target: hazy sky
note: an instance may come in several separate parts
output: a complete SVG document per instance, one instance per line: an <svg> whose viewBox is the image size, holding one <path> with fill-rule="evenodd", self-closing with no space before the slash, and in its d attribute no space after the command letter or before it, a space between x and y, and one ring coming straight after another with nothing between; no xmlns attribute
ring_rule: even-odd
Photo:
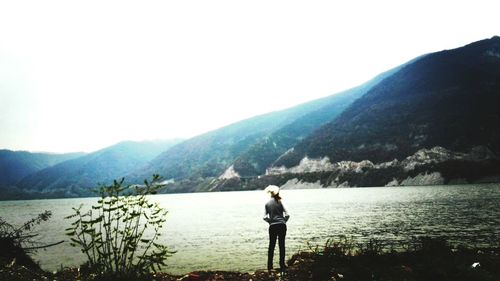
<svg viewBox="0 0 500 281"><path fill-rule="evenodd" d="M0 1L0 148L19 150L65 152L70 151L92 151L125 140L161 139L177 137L191 137L252 116L289 107L355 86L386 70L422 54L461 46L468 43L500 34L500 1L319 1L211 1L207 0L197 1L21 1Z"/></svg>

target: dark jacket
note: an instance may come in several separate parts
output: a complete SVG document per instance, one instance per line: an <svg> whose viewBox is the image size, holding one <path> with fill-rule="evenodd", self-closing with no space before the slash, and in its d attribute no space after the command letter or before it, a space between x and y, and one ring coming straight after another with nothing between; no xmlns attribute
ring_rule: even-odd
<svg viewBox="0 0 500 281"><path fill-rule="evenodd" d="M273 198L272 199L268 201L265 205L265 214L263 219L271 225L280 224L286 224L290 216L288 212L284 206L281 201L278 201Z"/></svg>

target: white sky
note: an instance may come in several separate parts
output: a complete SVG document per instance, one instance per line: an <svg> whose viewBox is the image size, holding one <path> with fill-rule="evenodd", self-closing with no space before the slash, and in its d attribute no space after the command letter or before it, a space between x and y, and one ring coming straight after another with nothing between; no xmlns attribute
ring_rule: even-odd
<svg viewBox="0 0 500 281"><path fill-rule="evenodd" d="M87 1L0 1L0 149L63 152L96 150L123 140L159 139L194 136L249 117L289 107L355 86L386 70L422 54L456 47L500 34L500 1L269 1L206 1Z"/></svg>

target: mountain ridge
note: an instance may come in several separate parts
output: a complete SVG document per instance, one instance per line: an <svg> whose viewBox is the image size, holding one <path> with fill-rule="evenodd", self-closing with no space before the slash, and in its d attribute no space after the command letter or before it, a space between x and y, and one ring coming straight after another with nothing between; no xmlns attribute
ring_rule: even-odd
<svg viewBox="0 0 500 281"><path fill-rule="evenodd" d="M95 184L89 178L106 181L125 176L129 183L138 183L154 174L159 174L172 182L165 192L189 192L258 189L270 184L285 186L300 186L299 182L318 184L323 187L463 183L500 181L500 110L500 37L496 36L456 48L423 55L378 75L366 83L339 93L286 109L248 118L174 144L156 155L127 155L123 152L114 152L109 155L92 154L79 161L72 160L24 178L18 185L24 190L32 192L58 192L63 196L81 196L88 191L80 187ZM109 161L118 165L111 170ZM78 177L80 181L67 181Z"/></svg>
<svg viewBox="0 0 500 281"><path fill-rule="evenodd" d="M131 170L147 162L163 151L168 149L181 140L154 141L144 141L140 142L130 141L124 141L77 158L62 162L54 166L47 168L25 177L17 184L18 188L25 192L54 193L62 197L87 196L94 195L90 190L99 184L106 184L115 179L123 177Z"/></svg>
<svg viewBox="0 0 500 281"><path fill-rule="evenodd" d="M268 167L276 161L279 156L291 148L300 141L329 121L333 120L346 109L349 105L362 96L374 86L393 74L406 65L419 59L424 56L420 56L401 65L397 66L378 75L362 84L344 91L322 98L323 106L317 110L304 115L274 132L263 140L254 145L236 159L232 167L237 174L244 177L253 176L263 174Z"/></svg>
<svg viewBox="0 0 500 281"><path fill-rule="evenodd" d="M25 176L67 160L82 156L86 153L79 152L71 153L57 153L35 152L24 151L24 150L17 151L5 149L0 149L0 186L12 186L14 185Z"/></svg>
<svg viewBox="0 0 500 281"><path fill-rule="evenodd" d="M402 69L383 84L378 85L354 103L335 120L331 122L296 146L293 153L283 157L275 165L293 166L306 155L313 158L327 156L333 161L351 160L355 161L368 160L377 162L401 159L412 154L421 148L439 146L459 151L467 150L475 145L488 144L496 154L500 151L500 137L495 125L500 120L496 109L499 105L500 77L500 60L483 59L482 54L489 48L500 48L500 37L472 43L460 48L433 53ZM473 61L473 55L479 56L479 61ZM474 130L476 125L483 129ZM322 146L323 150L313 149ZM391 133L396 137L390 138Z"/></svg>
<svg viewBox="0 0 500 281"><path fill-rule="evenodd" d="M145 166L132 174L131 178L137 181L149 174L158 173L169 179L182 180L192 178L218 177L243 153L255 144L264 140L274 132L292 123L302 117L323 107L325 100L332 99L333 95L285 109L261 115L240 121L195 137L175 146L170 150L160 155Z"/></svg>

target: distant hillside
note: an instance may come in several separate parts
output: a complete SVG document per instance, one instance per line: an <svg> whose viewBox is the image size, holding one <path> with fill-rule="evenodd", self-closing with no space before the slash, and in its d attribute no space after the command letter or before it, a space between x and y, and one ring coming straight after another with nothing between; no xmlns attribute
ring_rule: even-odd
<svg viewBox="0 0 500 281"><path fill-rule="evenodd" d="M158 156L144 167L132 173L130 177L137 181L153 173L157 173L168 179L178 180L207 178L220 176L233 162L239 156L253 146L269 137L274 132L294 122L307 115L322 109L331 98L327 98L314 101L288 109L267 114L248 119L193 138L179 144ZM320 125L317 121L309 126ZM293 133L295 138L297 134Z"/></svg>
<svg viewBox="0 0 500 281"><path fill-rule="evenodd" d="M179 140L170 140L168 141L152 141L138 142L126 141L81 157L60 163L52 167L44 169L21 180L17 185L22 190L31 192L52 193L58 196L75 196L94 195L90 192L90 188L94 188L99 183L109 184L113 179L118 179L125 176L129 172L146 163L162 152L168 149L179 142Z"/></svg>
<svg viewBox="0 0 500 281"><path fill-rule="evenodd" d="M500 182L500 37L495 37L458 48L424 55L380 75L365 84L337 94L293 107L244 120L181 142L161 144L125 142L42 170L23 179L17 186L31 192L53 193L59 196L76 196L89 195L89 187L125 176L129 183L138 183L156 173L174 181L165 192L181 192L258 189L273 184L294 188L302 186L317 187L450 184L459 183Z"/></svg>
<svg viewBox="0 0 500 281"><path fill-rule="evenodd" d="M374 86L400 69L402 65L381 74L369 81L357 87L314 101L321 106L294 120L253 145L236 159L232 168L239 175L243 177L254 176L264 174L267 168L269 168L278 157L294 146L300 141L305 138L312 132L328 122L332 121L357 99L363 95Z"/></svg>
<svg viewBox="0 0 500 281"><path fill-rule="evenodd" d="M365 95L356 101L337 118L312 134L296 146L293 151L282 156L274 165L290 167L296 166L306 155L311 158L328 157L333 162L348 160L356 161L369 160L376 163L388 161L395 159L401 160L424 148L432 148L438 146L457 152L467 152L476 146L485 146L498 156L500 151L500 36L470 44L461 48L430 54L406 66L374 87Z"/></svg>
<svg viewBox="0 0 500 281"><path fill-rule="evenodd" d="M452 50L439 52L419 57L401 66L382 74L365 84L347 91L286 110L265 115L243 121L197 137L180 144L159 156L136 174L144 175L154 172L179 181L189 179L188 183L181 183L169 191L226 190L262 188L247 181L265 174L269 170L275 179L279 173L301 173L299 168L305 159L328 159L321 162L307 162L321 170L321 163L335 166L337 162L350 161L355 164L343 164L332 170L341 171L353 169L358 173L367 169L376 169L371 175L378 174L378 181L373 181L374 176L359 178L357 174L351 174L348 178L364 186L397 179L398 184L403 181L402 176L413 177L439 170L441 174L434 176L438 180L443 173L455 177L459 175L450 172L455 167L462 172L467 167L482 165L487 172L467 174L466 179L477 180L493 174L497 163L495 159L499 152L499 76L499 38L495 37ZM378 166L374 164L394 161L411 161L423 149L434 151L447 151L445 155L473 155L462 158L426 162L410 172L402 162ZM338 174L333 178L326 181L338 186L338 181L345 178L345 174ZM313 180L317 176L311 175L307 180ZM423 168L433 164L434 168Z"/></svg>
<svg viewBox="0 0 500 281"><path fill-rule="evenodd" d="M35 153L24 151L0 150L0 186L13 186L24 177L46 168L67 160L82 156L85 153L68 153L64 154L44 153Z"/></svg>
<svg viewBox="0 0 500 281"><path fill-rule="evenodd" d="M250 118L188 140L163 153L142 168L133 172L130 177L137 181L149 174L158 173L168 179L183 180L190 180L187 184L192 185L207 178L218 177L228 169L233 169L239 176L253 176L264 173L267 168L283 153L323 124L332 120L354 101L365 93L374 85L396 71L399 67L382 74L362 85L346 91L313 101L288 109Z"/></svg>
<svg viewBox="0 0 500 281"><path fill-rule="evenodd" d="M408 64L376 85L347 108L337 118L318 129L282 155L266 170L266 174L250 181L232 178L211 188L218 190L257 189L269 184L297 187L312 185L317 187L403 185L421 185L467 183L500 182L500 74L500 37L495 37L452 50L447 50L427 55Z"/></svg>

